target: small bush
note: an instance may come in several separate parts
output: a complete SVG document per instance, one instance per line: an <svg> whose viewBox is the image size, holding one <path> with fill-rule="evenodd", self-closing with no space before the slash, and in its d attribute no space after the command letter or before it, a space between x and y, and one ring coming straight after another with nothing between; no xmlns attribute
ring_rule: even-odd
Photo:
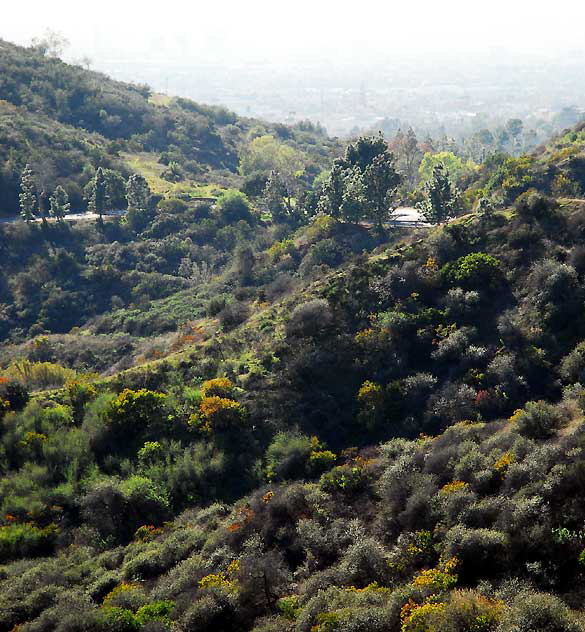
<svg viewBox="0 0 585 632"><path fill-rule="evenodd" d="M287 335L291 337L317 337L324 334L333 325L333 315L327 301L322 299L316 299L300 305L294 309L286 326Z"/></svg>
<svg viewBox="0 0 585 632"><path fill-rule="evenodd" d="M510 421L518 432L524 436L535 439L546 439L554 436L563 421L563 417L559 410L554 406L542 401L536 402L528 402L523 409L517 410L510 419Z"/></svg>
<svg viewBox="0 0 585 632"><path fill-rule="evenodd" d="M480 290L488 288L493 288L500 284L503 278L500 261L489 254L479 252L470 254L460 258L453 263L447 265L442 269L442 273L449 283L473 290Z"/></svg>
<svg viewBox="0 0 585 632"><path fill-rule="evenodd" d="M266 477L268 481L274 481L291 480L301 478L307 475L307 464L313 448L311 439L305 435L281 432L277 434L268 448L266 454Z"/></svg>
<svg viewBox="0 0 585 632"><path fill-rule="evenodd" d="M228 304L223 308L219 314L219 320L223 329L227 331L232 330L247 320L249 316L249 310L246 304L235 301Z"/></svg>

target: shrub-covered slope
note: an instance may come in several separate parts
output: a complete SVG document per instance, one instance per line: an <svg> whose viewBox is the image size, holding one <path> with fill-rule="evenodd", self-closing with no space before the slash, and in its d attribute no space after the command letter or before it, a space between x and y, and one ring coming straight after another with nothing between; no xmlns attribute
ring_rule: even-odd
<svg viewBox="0 0 585 632"><path fill-rule="evenodd" d="M22 624L24 630L397 630L526 630L583 630L583 456L584 286L581 235L585 206L532 195L511 211L469 216L445 226L393 237L394 241L374 248L364 228L344 226L322 218L250 261L241 253L230 282L237 282L236 301L206 305L207 318L188 333L181 352L102 380L70 375L63 389L29 396L16 379L4 379L0 387L2 406L0 513L1 596L3 630ZM359 240L369 252L338 266L322 254ZM39 340L36 353L49 352ZM41 373L41 361L28 368Z"/></svg>
<svg viewBox="0 0 585 632"><path fill-rule="evenodd" d="M215 202L154 196L123 218L73 224L64 221L8 224L0 230L0 335L3 339L0 373L0 631L163 631L525 632L585 630L582 587L584 576L585 306L584 201L571 196L548 197L551 189L532 181L511 206L480 203L480 211L434 226L399 228L385 222L400 177L383 138L363 138L351 145L324 181L301 187L303 174L312 175L319 161L296 163L295 144L309 132L298 129L277 141L263 129L240 153L245 190L225 190ZM451 216L458 202L444 167L436 169L429 184L427 202L437 219ZM16 109L30 125L63 117L41 103L42 114ZM268 154L286 171L266 173ZM105 141L104 129L90 132L99 149ZM331 147L325 143L310 155L324 157ZM65 122L55 127L68 134L78 129Z"/></svg>
<svg viewBox="0 0 585 632"><path fill-rule="evenodd" d="M327 138L321 129L306 123L292 128L238 117L224 108L201 105L185 99L155 99L148 87L115 81L104 75L45 56L39 49L20 47L0 40L0 216L18 213L19 179L26 163L30 163L36 175L39 189L53 190L58 183L64 185L70 196L74 210L84 210L83 189L99 166L116 169L126 176L139 166L147 177L152 163L160 165L170 183L184 182L183 191L188 192L202 182L239 183L237 175L241 154L255 137L272 137L280 141L296 154L301 152L306 166L313 164L312 178L328 164L329 153L336 143Z"/></svg>

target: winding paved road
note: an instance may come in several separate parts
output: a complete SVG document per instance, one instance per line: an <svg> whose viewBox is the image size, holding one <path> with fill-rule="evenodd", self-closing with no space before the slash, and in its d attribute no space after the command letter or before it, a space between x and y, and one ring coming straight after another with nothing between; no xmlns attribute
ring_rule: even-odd
<svg viewBox="0 0 585 632"><path fill-rule="evenodd" d="M389 223L390 225L417 226L426 225L427 223L423 216L421 215L419 210L413 207L400 207L396 209L395 218ZM98 215L91 212L83 213L70 213L63 218L68 221L97 220ZM24 220L19 216L10 216L12 217L0 218L0 224L11 224ZM124 209L117 211L110 211L103 214L104 219L123 216L126 212ZM38 223L42 222L42 218L37 217L31 222ZM49 217L46 221L53 222L57 220Z"/></svg>
<svg viewBox="0 0 585 632"><path fill-rule="evenodd" d="M95 220L100 216L91 212L85 212L83 213L72 213L65 216L64 219L68 221L90 220L91 219ZM10 224L23 221L21 216L10 216L12 217L0 218L0 224ZM103 214L103 218L106 219L109 217L118 217L122 216L127 212L124 210L117 211L109 211ZM42 218L36 217L30 222L37 223L42 222ZM54 222L57 220L51 217L47 217L47 222Z"/></svg>

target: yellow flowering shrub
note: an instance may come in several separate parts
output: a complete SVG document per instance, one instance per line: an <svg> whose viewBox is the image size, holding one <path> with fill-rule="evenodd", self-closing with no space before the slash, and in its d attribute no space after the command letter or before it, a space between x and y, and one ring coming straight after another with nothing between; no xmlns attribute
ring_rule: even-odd
<svg viewBox="0 0 585 632"><path fill-rule="evenodd" d="M217 396L223 398L232 398L235 390L235 386L229 378L221 377L202 382L201 390L203 397Z"/></svg>
<svg viewBox="0 0 585 632"><path fill-rule="evenodd" d="M427 587L437 590L447 590L455 586L458 580L458 576L456 572L459 562L455 556L441 563L435 568L423 570L414 578L412 583L416 586Z"/></svg>
<svg viewBox="0 0 585 632"><path fill-rule="evenodd" d="M384 408L384 391L381 385L371 381L365 381L360 388L357 395L357 399L360 407L358 418L365 426L370 428L376 425L381 419Z"/></svg>
<svg viewBox="0 0 585 632"><path fill-rule="evenodd" d="M47 440L47 435L45 434L32 431L25 433L24 437L21 443L24 446L41 444Z"/></svg>
<svg viewBox="0 0 585 632"><path fill-rule="evenodd" d="M206 576L199 580L198 584L200 588L210 588L217 587L229 589L233 589L233 583L227 579L225 575L221 573L217 574L210 574Z"/></svg>
<svg viewBox="0 0 585 632"><path fill-rule="evenodd" d="M494 465L495 469L501 473L505 472L511 464L515 462L515 458L514 454L509 451L507 451L496 461Z"/></svg>
<svg viewBox="0 0 585 632"><path fill-rule="evenodd" d="M102 604L105 607L109 607L115 605L119 599L123 597L126 594L135 592L140 590L140 585L136 583L125 582L125 583L120 584L111 590L105 597Z"/></svg>
<svg viewBox="0 0 585 632"><path fill-rule="evenodd" d="M457 621L457 629L469 632L490 632L495 630L502 617L504 605L502 601L490 599L471 590L456 590L450 593L448 602L440 601L438 595L432 595L420 604L411 599L401 608L401 632L435 632L439 630L452 629L453 622Z"/></svg>
<svg viewBox="0 0 585 632"><path fill-rule="evenodd" d="M432 533L427 530L423 530L415 532L415 540L407 545L407 552L411 555L415 556L416 555L425 554L431 551L433 547L432 538Z"/></svg>
<svg viewBox="0 0 585 632"><path fill-rule="evenodd" d="M456 480L446 484L441 488L440 492L445 494L449 494L458 492L463 491L469 491L469 484L460 480Z"/></svg>
<svg viewBox="0 0 585 632"><path fill-rule="evenodd" d="M193 425L198 425L203 429L207 431L224 430L229 428L242 422L245 415L245 409L240 403L230 399L213 395L202 399L199 408L199 414L191 416L189 423Z"/></svg>
<svg viewBox="0 0 585 632"><path fill-rule="evenodd" d="M361 593L386 593L391 592L391 589L380 585L376 582L372 582L363 588L358 588L354 586L349 586L346 590L350 592Z"/></svg>
<svg viewBox="0 0 585 632"><path fill-rule="evenodd" d="M524 412L523 409L516 409L513 414L509 417L508 421L511 423L517 422Z"/></svg>
<svg viewBox="0 0 585 632"><path fill-rule="evenodd" d="M230 563L226 572L210 574L202 578L198 583L200 588L212 588L217 587L229 590L237 590L237 582L235 575L240 571L240 561L236 559Z"/></svg>
<svg viewBox="0 0 585 632"><path fill-rule="evenodd" d="M422 604L419 604L410 599L402 608L400 613L401 623L401 632L433 632L429 624L429 619L438 614L443 612L446 606L444 602L435 601L435 597L431 597Z"/></svg>

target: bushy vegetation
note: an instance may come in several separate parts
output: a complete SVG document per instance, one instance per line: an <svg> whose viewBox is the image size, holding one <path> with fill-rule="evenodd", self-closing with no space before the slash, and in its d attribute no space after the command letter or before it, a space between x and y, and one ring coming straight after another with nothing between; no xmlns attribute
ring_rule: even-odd
<svg viewBox="0 0 585 632"><path fill-rule="evenodd" d="M585 295L585 260L581 243L585 202L552 198L549 188L521 191L513 207L501 209L482 202L477 213L417 229L394 228L387 222L403 181L388 145L379 137L355 140L317 184L306 134L322 134L320 130L247 128L249 135L239 170L215 201L149 196L145 180L133 177L125 194L135 215L130 221L17 223L1 230L0 334L4 340L0 376L0 631L142 630L480 632L583 630L585 459L585 330L581 316ZM35 100L16 77L36 77L12 50L9 92L26 112L44 112L69 125L79 113L49 99L61 68L71 86L85 74L39 56L38 67L54 71ZM135 121L127 142L156 143L174 156L179 149L141 129L150 108L143 89L131 88ZM178 100L163 117L206 117L219 126L239 126L229 113ZM117 133L114 117L126 88L112 83L111 112L92 124L102 137ZM112 176L103 168L89 187L97 212ZM462 165L461 178L472 177L476 167ZM492 176L512 164L494 161ZM485 164L472 187L483 184Z"/></svg>

